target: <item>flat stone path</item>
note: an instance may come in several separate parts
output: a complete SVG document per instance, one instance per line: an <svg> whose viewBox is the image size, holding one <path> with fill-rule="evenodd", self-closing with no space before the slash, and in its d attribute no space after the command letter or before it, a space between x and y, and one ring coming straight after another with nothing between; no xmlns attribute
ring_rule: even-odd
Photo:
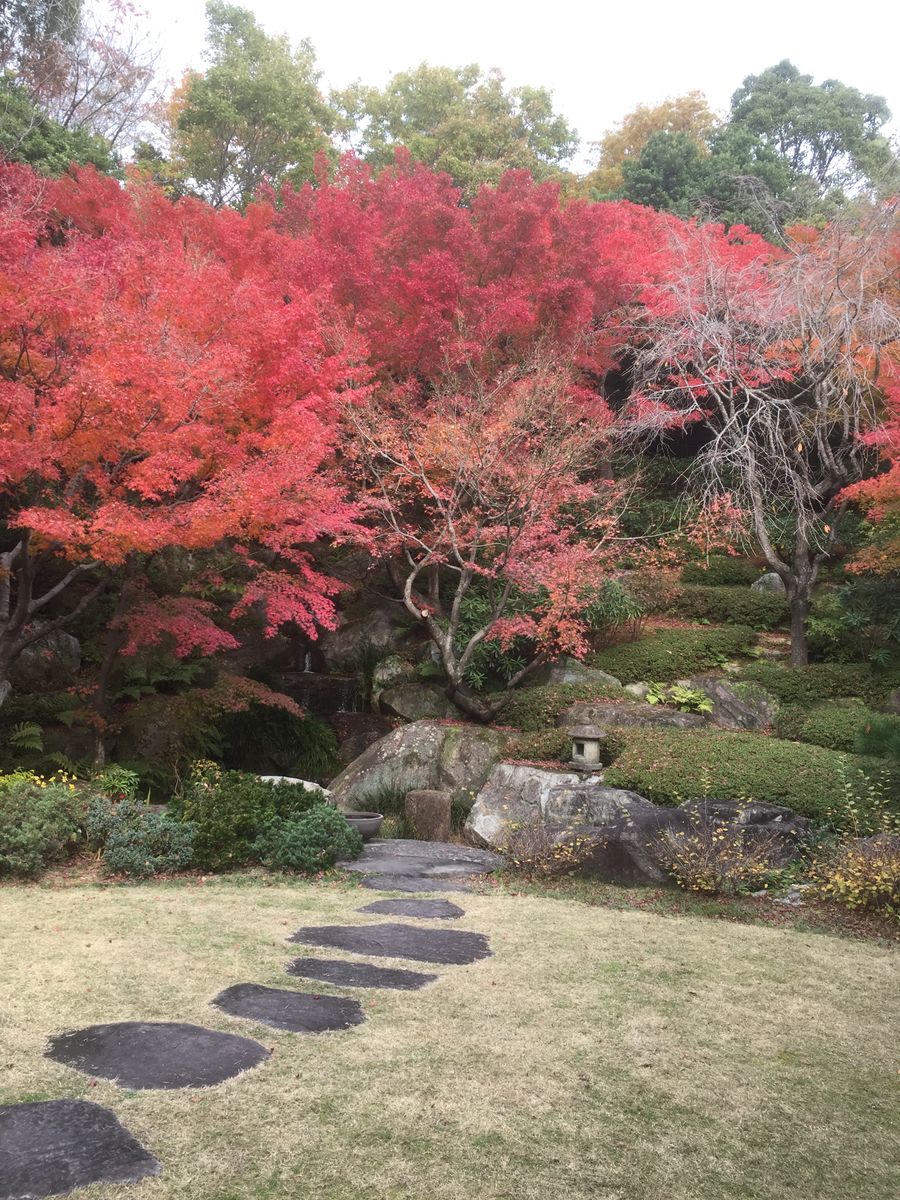
<svg viewBox="0 0 900 1200"><path fill-rule="evenodd" d="M365 1015L359 1002L354 999L320 995L268 987L252 983L242 983L227 988L212 1000L213 1005L231 1015L256 1021L266 1025L296 1033L315 1033L349 1028L365 1021Z"/></svg>
<svg viewBox="0 0 900 1200"><path fill-rule="evenodd" d="M271 1053L254 1040L189 1024L124 1022L90 1027L52 1037L45 1052L48 1057L87 1074L110 1080L122 1087L136 1089L172 1089L205 1087L220 1083L262 1063Z"/></svg>
<svg viewBox="0 0 900 1200"><path fill-rule="evenodd" d="M308 957L300 957L289 962L285 970L289 975L344 987L371 988L405 990L416 990L438 979L438 975L394 968L377 966L369 963Z"/></svg>
<svg viewBox="0 0 900 1200"><path fill-rule="evenodd" d="M487 938L481 934L457 930L424 928L396 923L385 923L373 925L323 926L304 927L287 939L292 942L341 949L354 953L379 957L391 957L442 964L469 964L491 955Z"/></svg>
<svg viewBox="0 0 900 1200"><path fill-rule="evenodd" d="M400 891L410 893L436 893L469 892L473 890L471 883L464 880L452 879L434 879L426 877L375 874L364 876L361 881L361 886L368 889L380 891Z"/></svg>
<svg viewBox="0 0 900 1200"><path fill-rule="evenodd" d="M84 1100L61 1099L0 1106L0 1200L31 1200L69 1192L73 1189L96 1183L131 1183L161 1173L161 1165L128 1131L108 1109Z"/></svg>
<svg viewBox="0 0 900 1200"><path fill-rule="evenodd" d="M502 857L492 852L454 843L426 842L409 839L376 839L366 844L359 858L339 864L345 870L377 878L384 890L458 890L459 881L466 877L489 874L502 865Z"/></svg>
<svg viewBox="0 0 900 1200"><path fill-rule="evenodd" d="M381 899L356 910L362 913L392 915L431 919L455 919L464 915L464 910L455 904L443 899Z"/></svg>
<svg viewBox="0 0 900 1200"><path fill-rule="evenodd" d="M36 1200L95 1183L129 1183L161 1172L160 1163L131 1136L111 1111L85 1101L60 1100L0 1106L0 1200ZM264 1062L271 1052L254 1039L178 1022L121 1022L87 1027L50 1037L45 1056L74 1069L136 1090L194 1088L216 1085ZM443 920L462 918L465 910L443 898L418 898L417 893L470 891L469 877L487 875L503 864L500 855L451 843L390 839L369 842L358 860L339 865L361 876L365 888L412 893L408 898L379 899L356 910L361 913ZM450 965L472 964L491 955L488 939L478 932L394 923L303 927L287 940L364 955ZM362 1005L355 999L243 982L225 988L210 1003L224 1013L293 1033L314 1033L348 1029L366 1021ZM286 964L287 975L336 986L414 991L440 979L437 974L344 960L302 956Z"/></svg>

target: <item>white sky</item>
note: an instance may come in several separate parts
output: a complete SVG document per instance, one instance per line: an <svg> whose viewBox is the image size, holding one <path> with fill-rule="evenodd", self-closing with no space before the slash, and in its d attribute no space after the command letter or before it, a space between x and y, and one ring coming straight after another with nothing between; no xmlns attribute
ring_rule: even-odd
<svg viewBox="0 0 900 1200"><path fill-rule="evenodd" d="M900 89L897 60L900 9L895 0L850 4L843 0L759 0L738 5L708 0L620 0L614 5L566 0L499 2L495 0L451 0L440 5L419 0L344 0L304 5L291 0L236 0L254 12L268 32L287 32L293 41L308 36L316 47L324 91L360 79L381 86L392 73L420 64L456 66L471 62L501 69L510 83L543 86L553 91L555 107L580 132L583 158L590 143L639 103L652 104L697 88L705 93L714 109L724 111L743 78L787 58L818 82L831 77L886 98L895 116L893 128L900 126ZM178 79L186 65L201 67L205 27L204 0L139 0L162 44L165 72Z"/></svg>

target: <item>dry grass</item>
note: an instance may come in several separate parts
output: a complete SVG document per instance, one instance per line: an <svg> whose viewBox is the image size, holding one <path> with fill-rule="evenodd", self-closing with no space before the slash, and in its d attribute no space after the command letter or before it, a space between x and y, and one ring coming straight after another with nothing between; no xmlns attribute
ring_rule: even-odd
<svg viewBox="0 0 900 1200"><path fill-rule="evenodd" d="M356 1030L317 1036L283 1034L228 1018L207 1005L221 988L238 981L305 987L282 973L286 959L305 948L285 946L284 936L302 924L368 920L352 911L372 895L346 886L266 886L224 880L200 885L0 889L0 1102L84 1096L109 1106L163 1163L164 1175L133 1188L89 1188L84 1199L275 1200L690 1200L891 1200L900 1193L896 1049L898 954L887 947L810 934L593 908L571 902L502 894L460 897L468 913L458 925L490 934L494 957L468 967L442 968L439 982L419 993L360 992L369 1020ZM184 1020L258 1037L276 1052L262 1067L215 1089L163 1093L120 1091L41 1057L47 1034L86 1024L127 1019Z"/></svg>

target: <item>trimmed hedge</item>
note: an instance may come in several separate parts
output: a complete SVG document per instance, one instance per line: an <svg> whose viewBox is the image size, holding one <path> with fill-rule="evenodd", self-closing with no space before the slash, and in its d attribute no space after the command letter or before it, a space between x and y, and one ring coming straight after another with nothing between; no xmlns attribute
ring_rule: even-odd
<svg viewBox="0 0 900 1200"><path fill-rule="evenodd" d="M604 776L607 785L633 790L656 803L676 806L686 800L708 797L726 800L751 800L785 806L811 818L825 819L828 810L845 800L845 782L864 783L866 775L877 777L886 770L884 761L839 754L833 750L754 734L709 730L680 731L643 729L617 731L620 749Z"/></svg>
<svg viewBox="0 0 900 1200"><path fill-rule="evenodd" d="M572 739L567 731L560 729L552 729L543 731L513 736L507 741L506 752L507 757L517 761L566 763L570 761L572 750Z"/></svg>
<svg viewBox="0 0 900 1200"><path fill-rule="evenodd" d="M774 695L782 704L811 708L826 700L845 698L859 698L869 705L876 705L888 689L876 678L868 664L816 663L803 668L791 668L775 662L759 661L742 670L742 678L759 683Z"/></svg>
<svg viewBox="0 0 900 1200"><path fill-rule="evenodd" d="M668 682L722 665L735 655L746 651L754 640L754 630L746 626L736 625L724 628L692 629L660 629L649 633L636 642L616 646L596 654L593 664L621 679L623 683L640 682Z"/></svg>
<svg viewBox="0 0 900 1200"><path fill-rule="evenodd" d="M747 626L756 630L769 630L783 623L789 614L788 602L784 596L763 592L755 592L748 588L733 586L724 587L691 585L683 588L681 594L671 606L672 611L679 615L699 620L707 620L714 624L721 623Z"/></svg>
<svg viewBox="0 0 900 1200"><path fill-rule="evenodd" d="M775 733L781 738L812 744L847 753L857 751L860 735L875 722L886 722L900 734L900 717L882 717L858 700L830 701L811 708L800 706L784 706L779 711L774 724Z"/></svg>
<svg viewBox="0 0 900 1200"><path fill-rule="evenodd" d="M593 700L622 701L629 699L621 688L597 683L549 685L524 688L513 693L498 717L498 722L526 732L535 732L554 729L562 712L576 702Z"/></svg>
<svg viewBox="0 0 900 1200"><path fill-rule="evenodd" d="M745 559L723 555L711 555L707 561L688 563L683 567L681 578L683 583L715 587L728 586L743 586L748 587L766 572Z"/></svg>
<svg viewBox="0 0 900 1200"><path fill-rule="evenodd" d="M10 775L0 780L0 875L33 876L72 853L80 837L84 803L66 782L46 781L23 773Z"/></svg>

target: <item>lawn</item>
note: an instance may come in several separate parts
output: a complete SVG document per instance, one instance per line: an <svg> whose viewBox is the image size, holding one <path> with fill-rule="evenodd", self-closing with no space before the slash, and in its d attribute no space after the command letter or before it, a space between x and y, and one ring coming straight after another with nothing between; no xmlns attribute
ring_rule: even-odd
<svg viewBox="0 0 900 1200"><path fill-rule="evenodd" d="M381 1200L818 1200L893 1200L900 1192L897 1040L900 955L888 946L810 933L594 907L563 899L497 894L456 897L468 912L456 925L488 934L495 955L471 966L442 968L440 981L418 993L346 991L365 1001L367 1023L346 1032L298 1036L231 1019L207 1004L220 989L240 981L304 987L282 973L286 960L307 948L286 946L285 935L304 924L376 920L353 913L371 894L346 885L245 883L224 879L204 883L131 886L9 887L0 890L0 1103L71 1096L106 1104L163 1163L163 1176L131 1187L96 1187L77 1194L88 1200L121 1198ZM47 1034L92 1023L134 1019L188 1021L260 1038L275 1054L259 1068L211 1090L127 1093L41 1057Z"/></svg>

